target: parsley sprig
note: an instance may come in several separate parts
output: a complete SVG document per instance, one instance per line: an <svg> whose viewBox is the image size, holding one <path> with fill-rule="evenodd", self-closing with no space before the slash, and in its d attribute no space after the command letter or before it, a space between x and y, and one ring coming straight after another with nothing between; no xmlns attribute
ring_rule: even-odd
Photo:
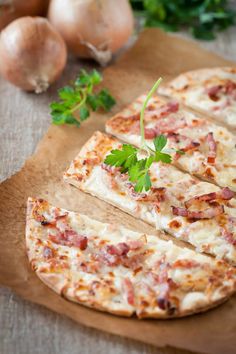
<svg viewBox="0 0 236 354"><path fill-rule="evenodd" d="M224 30L235 23L235 9L233 6L233 1L225 0L147 0L130 0L132 6L137 16L140 15L144 22L145 27L159 27L166 31L179 31L183 27L188 29L194 37L205 40L211 40L215 38L217 31Z"/></svg>
<svg viewBox="0 0 236 354"><path fill-rule="evenodd" d="M51 103L50 107L51 109L52 122L57 125L66 124L73 124L79 127L81 123L88 118L90 114L90 110L95 111L101 109L105 111L110 111L110 110L116 102L107 89L102 89L97 93L93 92L95 86L101 83L102 77L98 71L94 70L89 73L85 70L81 70L79 75L71 86L66 86L58 91L59 101Z"/></svg>
<svg viewBox="0 0 236 354"><path fill-rule="evenodd" d="M164 149L167 143L167 139L164 135L160 135L156 137L153 141L154 149L146 142L145 138L144 117L144 113L148 103L150 99L163 79L159 78L154 85L148 94L143 104L140 115L141 149L136 148L129 144L123 144L121 149L112 150L110 154L105 158L104 163L111 166L120 167L122 173L128 173L130 182L134 183L134 188L136 192L148 191L151 187L151 181L149 173L149 169L153 163L161 161L164 163L171 163L172 159L171 157Z"/></svg>

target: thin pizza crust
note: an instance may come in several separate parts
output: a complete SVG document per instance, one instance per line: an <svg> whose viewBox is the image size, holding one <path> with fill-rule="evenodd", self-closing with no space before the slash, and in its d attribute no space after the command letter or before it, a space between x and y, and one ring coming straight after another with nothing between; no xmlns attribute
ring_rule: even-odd
<svg viewBox="0 0 236 354"><path fill-rule="evenodd" d="M236 192L236 137L227 129L218 125L214 124L201 116L190 112L179 106L176 101L168 101L155 95L149 102L149 104L145 111L145 131L146 139L150 146L153 147L153 140L158 134L163 134L168 138L167 149L182 150L185 152L183 156L172 151L173 164L191 174L201 178L207 181L215 183L222 187L228 187ZM133 103L110 119L106 123L106 131L121 140L139 147L141 144L141 140L139 124L140 113L143 103L146 99L146 95L142 95L136 99ZM212 152L210 143L214 144ZM212 136L211 142L208 140Z"/></svg>
<svg viewBox="0 0 236 354"><path fill-rule="evenodd" d="M175 246L171 241L163 241L156 236L146 235L129 230L119 225L102 223L81 214L69 211L50 205L46 200L29 198L27 206L26 243L28 256L31 266L41 280L54 291L67 299L92 308L112 313L116 315L129 316L136 314L140 318L168 318L185 316L207 310L223 302L235 291L236 279L235 269L230 267L222 261L217 261L207 256L198 254L188 249Z"/></svg>
<svg viewBox="0 0 236 354"><path fill-rule="evenodd" d="M218 67L214 68L206 68L183 73L165 85L161 85L158 91L161 94L177 98L189 107L199 110L204 113L211 115L221 122L225 123L229 126L236 128L236 68L226 67Z"/></svg>
<svg viewBox="0 0 236 354"><path fill-rule="evenodd" d="M208 204L194 198L211 193L221 193L220 188L215 185L201 181L183 172L168 164L154 163L150 169L150 175L152 182L152 189L146 193L135 193L132 185L128 180L128 176L119 172L116 168L110 168L102 163L111 150L121 148L122 143L116 139L100 132L96 132L86 143L72 162L69 168L64 175L64 180L82 190L93 195L154 226L158 230L164 230L176 238L192 244L198 252L210 253L220 259L224 259L236 265L236 201L233 197L230 201L218 200L212 204ZM194 219L174 214L173 207L177 211L186 207L186 203L193 200L193 205L189 208L197 213L209 208L213 213L212 206L220 212L215 216L198 219Z"/></svg>

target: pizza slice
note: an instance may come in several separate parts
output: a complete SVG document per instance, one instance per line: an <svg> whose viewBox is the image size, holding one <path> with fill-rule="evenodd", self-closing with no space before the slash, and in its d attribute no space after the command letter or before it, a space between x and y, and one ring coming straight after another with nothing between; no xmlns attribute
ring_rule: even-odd
<svg viewBox="0 0 236 354"><path fill-rule="evenodd" d="M127 173L121 173L120 169L105 165L104 160L111 150L121 148L121 142L106 134L97 131L87 142L72 162L69 168L64 175L64 180L82 190L95 196L152 225L158 229L164 230L175 237L190 243L200 252L207 252L222 259L226 259L236 265L236 201L233 197L233 193L227 188L220 189L216 185L201 181L194 177L177 169L173 165L160 163L153 163L150 169L150 177L153 185L148 192L142 193L135 192L133 184L129 181Z"/></svg>
<svg viewBox="0 0 236 354"><path fill-rule="evenodd" d="M208 181L215 183L222 187L229 187L236 192L236 137L225 128L212 123L206 119L179 107L178 103L174 101L168 102L162 98L156 96L151 98L148 106L145 111L145 137L151 147L153 147L153 139L160 134L164 134L168 139L167 148L184 151L183 156L179 153L172 153L173 157L173 163L178 167L190 173ZM142 95L129 106L106 122L106 131L111 134L124 141L134 145L140 147L141 143L140 128L140 112L147 95Z"/></svg>
<svg viewBox="0 0 236 354"><path fill-rule="evenodd" d="M157 237L143 234L129 230L120 225L102 223L81 214L65 210L51 205L46 200L29 198L27 208L26 242L29 261L36 274L44 283L56 292L67 299L89 307L119 315L128 316L135 314L140 318L150 317L159 318L179 317L203 311L215 306L224 301L235 291L236 279L236 271L225 263L196 253L186 248L181 248L168 241L161 240Z"/></svg>
<svg viewBox="0 0 236 354"><path fill-rule="evenodd" d="M226 67L218 67L214 68L210 68L200 69L180 74L180 75L165 85L162 85L158 90L161 94L177 98L182 102L188 106L195 109L200 110L204 113L211 115L221 122L225 123L231 127L236 128L236 68Z"/></svg>

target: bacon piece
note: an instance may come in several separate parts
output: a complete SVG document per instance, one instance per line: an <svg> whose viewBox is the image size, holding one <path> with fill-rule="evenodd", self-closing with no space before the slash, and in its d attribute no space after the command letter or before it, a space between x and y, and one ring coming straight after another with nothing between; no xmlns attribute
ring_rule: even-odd
<svg viewBox="0 0 236 354"><path fill-rule="evenodd" d="M168 102L166 106L167 106L167 110L165 111L169 112L174 113L178 111L179 109L179 103L176 101L170 101L172 102Z"/></svg>
<svg viewBox="0 0 236 354"><path fill-rule="evenodd" d="M236 239L233 233L233 232L230 231L225 228L221 228L221 234L227 242L233 245L234 246L236 246Z"/></svg>
<svg viewBox="0 0 236 354"><path fill-rule="evenodd" d="M148 202L153 203L157 210L159 211L161 202L165 201L166 197L166 188L162 187L156 188L158 187L151 187L149 194L145 193L139 193L135 192L133 185L131 183L127 183L129 191L130 196L138 201L144 202Z"/></svg>
<svg viewBox="0 0 236 354"><path fill-rule="evenodd" d="M185 208L178 207L172 206L172 211L173 215L181 216L186 217L192 219L197 219L195 220L202 219L210 219L215 217L224 213L224 206L217 203L212 203L210 208L200 211L191 211Z"/></svg>
<svg viewBox="0 0 236 354"><path fill-rule="evenodd" d="M166 190L166 188L164 187L151 187L149 194L143 193L138 195L136 199L140 201L147 202L162 202L165 200L166 194L165 196Z"/></svg>
<svg viewBox="0 0 236 354"><path fill-rule="evenodd" d="M106 250L109 254L113 255L122 256L127 255L128 251L129 253L130 248L128 244L124 242L122 242L115 245L107 245Z"/></svg>
<svg viewBox="0 0 236 354"><path fill-rule="evenodd" d="M234 228L236 225L236 218L234 217L228 216L227 220L227 224L224 225L221 229L221 234L225 239L228 242L234 246L236 246L236 237Z"/></svg>
<svg viewBox="0 0 236 354"><path fill-rule="evenodd" d="M152 139L159 135L160 133L159 134L159 129L155 127L151 128L145 128L144 131L145 135L145 139Z"/></svg>
<svg viewBox="0 0 236 354"><path fill-rule="evenodd" d="M232 191L227 187L226 187L221 190L217 192L214 192L194 197L185 202L186 209L187 208L188 208L196 202L196 201L201 202L208 202L216 200L229 200L233 198L235 194L233 191Z"/></svg>
<svg viewBox="0 0 236 354"><path fill-rule="evenodd" d="M142 200L146 198L147 194L145 193L140 193L136 192L132 183L131 182L127 182L126 185L128 189L129 193L129 195L133 198L137 200Z"/></svg>
<svg viewBox="0 0 236 354"><path fill-rule="evenodd" d="M209 150L208 155L207 162L213 164L215 163L216 154L217 150L217 144L215 140L212 132L209 132L206 137L206 141L208 145Z"/></svg>
<svg viewBox="0 0 236 354"><path fill-rule="evenodd" d="M103 249L102 249L100 253L96 255L96 259L97 259L101 262L106 264L110 266L121 265L130 268L134 270L139 268L141 266L143 259L143 253L138 253L128 256L128 251L135 251L139 250L144 246L145 242L144 237L143 237L138 240L131 240L126 242L122 242L115 245L108 245Z"/></svg>
<svg viewBox="0 0 236 354"><path fill-rule="evenodd" d="M217 95L221 92L222 86L223 85L216 85L214 86L213 86L207 89L207 93L210 99L214 101L218 101L219 100L219 96Z"/></svg>
<svg viewBox="0 0 236 354"><path fill-rule="evenodd" d="M162 118L170 114L170 113L174 113L178 111L179 109L179 103L176 101L171 101L173 102L168 102L158 107L154 104L150 104L146 109L145 113L149 116L154 116L158 118Z"/></svg>
<svg viewBox="0 0 236 354"><path fill-rule="evenodd" d="M176 119L176 117L171 116L171 117L164 119L158 122L158 124L156 127L159 131L159 133L170 133L175 132L179 129L181 129L187 126L187 122L186 122L185 118Z"/></svg>
<svg viewBox="0 0 236 354"><path fill-rule="evenodd" d="M88 240L86 236L80 235L75 232L76 231L70 230L66 230L63 232L58 231L55 235L50 234L49 237L49 239L53 242L57 244L63 245L71 247L74 246L80 248L81 250L85 250L87 248L87 244Z"/></svg>
<svg viewBox="0 0 236 354"><path fill-rule="evenodd" d="M218 101L220 98L220 94L231 95L229 96L234 96L236 91L236 83L230 80L227 80L224 84L218 85L213 86L207 89L207 93L210 99L214 101Z"/></svg>
<svg viewBox="0 0 236 354"><path fill-rule="evenodd" d="M135 297L133 285L131 281L127 276L126 279L125 277L122 284L123 288L123 289L126 295L127 301L130 305L134 305L135 299Z"/></svg>
<svg viewBox="0 0 236 354"><path fill-rule="evenodd" d="M158 274L158 284L160 284L159 291L160 291L158 296L157 299L157 303L159 307L163 310L168 310L170 307L169 295L170 289L169 284L168 271L169 265L163 262L164 263L160 264L160 270Z"/></svg>
<svg viewBox="0 0 236 354"><path fill-rule="evenodd" d="M101 168L105 170L107 172L113 175L119 172L120 172L120 167L111 166L104 163L102 163L101 166Z"/></svg>
<svg viewBox="0 0 236 354"><path fill-rule="evenodd" d="M156 136L160 134L165 134L172 133L174 132L187 126L186 120L183 118L179 119L175 119L177 118L172 116L162 120L159 120L157 125L155 127L151 128L145 128L145 138L148 139L152 139L156 137Z"/></svg>
<svg viewBox="0 0 236 354"><path fill-rule="evenodd" d="M236 83L232 81L228 80L225 85L225 93L230 95L235 94L236 88Z"/></svg>

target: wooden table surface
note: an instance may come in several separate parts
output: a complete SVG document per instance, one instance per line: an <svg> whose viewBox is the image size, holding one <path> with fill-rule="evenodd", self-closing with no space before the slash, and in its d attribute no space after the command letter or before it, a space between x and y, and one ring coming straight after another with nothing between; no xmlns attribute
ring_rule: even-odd
<svg viewBox="0 0 236 354"><path fill-rule="evenodd" d="M29 303L23 300L6 288L0 288L0 354L52 354L60 353L64 354L89 353L110 353L114 354L127 353L133 354L140 353L177 354L190 353L172 348L156 348L127 339L118 337L81 326L40 306ZM36 96L24 93L5 82L0 77L0 155L1 159L0 170L0 180L4 180L20 169L26 159L33 153L38 142L46 131L50 123L48 112L48 97L53 97L52 93L56 88L49 90L49 95ZM236 60L236 26L220 34L214 42L200 42L201 45L229 59ZM45 103L45 110L39 112L33 108L36 98ZM22 96L26 105L22 105ZM78 61L76 70L78 71ZM177 34L186 36L186 34Z"/></svg>

